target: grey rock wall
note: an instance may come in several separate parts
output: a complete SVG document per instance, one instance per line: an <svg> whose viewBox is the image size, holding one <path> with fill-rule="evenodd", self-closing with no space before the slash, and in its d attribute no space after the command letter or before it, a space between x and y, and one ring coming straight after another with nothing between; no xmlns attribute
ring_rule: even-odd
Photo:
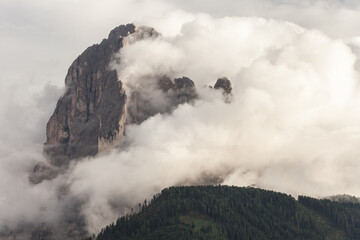
<svg viewBox="0 0 360 240"><path fill-rule="evenodd" d="M44 145L44 152L49 158L51 164L57 166L63 166L68 164L70 160L94 155L106 148L123 135L124 131L124 124L126 117L126 96L122 82L118 80L116 70L110 70L108 67L114 53L124 46L124 38L135 32L135 26L131 24L119 26L110 32L108 39L104 39L100 44L93 45L84 51L72 64L69 69L65 80L66 90L63 96L59 99L55 110L47 124L46 131L47 139Z"/></svg>

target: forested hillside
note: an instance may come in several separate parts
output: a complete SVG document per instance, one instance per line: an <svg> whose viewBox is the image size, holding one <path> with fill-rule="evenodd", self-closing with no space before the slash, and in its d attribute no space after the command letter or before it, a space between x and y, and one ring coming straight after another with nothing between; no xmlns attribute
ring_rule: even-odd
<svg viewBox="0 0 360 240"><path fill-rule="evenodd" d="M350 203L340 203L327 200L321 200L300 196L298 201L288 195L280 193L253 188L247 188L224 186L193 186L191 187L172 187L164 190L150 201L139 205L139 212L119 218L116 222L105 228L95 237L88 239L105 240L137 240L170 239L175 240L194 239L214 239L221 240L230 239L252 240L285 239L298 240L302 239L327 240L340 239L356 240L360 239L360 204Z"/></svg>

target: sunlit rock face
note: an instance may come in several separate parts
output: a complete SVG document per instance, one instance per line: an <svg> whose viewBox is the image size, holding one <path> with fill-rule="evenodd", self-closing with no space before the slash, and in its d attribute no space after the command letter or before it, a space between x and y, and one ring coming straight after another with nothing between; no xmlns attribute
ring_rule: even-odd
<svg viewBox="0 0 360 240"><path fill-rule="evenodd" d="M70 67L65 80L66 86L66 90L63 96L59 99L55 110L47 124L46 131L47 139L44 147L44 151L49 157L51 164L58 166L67 165L70 160L94 155L106 148L121 137L124 132L124 125L126 117L126 96L122 82L118 80L116 70L111 70L108 66L113 56L118 50L124 46L124 38L135 32L135 26L131 24L119 26L110 32L108 39L103 40L100 44L93 45L84 51L73 63Z"/></svg>
<svg viewBox="0 0 360 240"><path fill-rule="evenodd" d="M65 80L66 88L64 95L59 99L55 110L47 124L46 130L47 138L44 148L44 152L48 157L50 165L65 169L71 160L78 159L89 156L93 156L100 152L112 147L125 133L125 124L138 124L158 113L170 112L180 104L193 101L197 96L194 82L186 77L171 79L165 75L161 76L148 76L149 79L155 79L155 82L150 80L148 85L134 89L125 86L116 69L111 68L111 63L121 62L121 55L116 53L125 46L146 38L156 38L160 36L152 27L136 27L132 24L119 26L110 32L108 39L104 39L100 44L93 45L83 52L71 65ZM31 182L38 183L44 179L53 178L54 174L42 178L42 172L49 172L49 168L43 165L34 167L34 175ZM158 94L158 99L154 101L154 92Z"/></svg>

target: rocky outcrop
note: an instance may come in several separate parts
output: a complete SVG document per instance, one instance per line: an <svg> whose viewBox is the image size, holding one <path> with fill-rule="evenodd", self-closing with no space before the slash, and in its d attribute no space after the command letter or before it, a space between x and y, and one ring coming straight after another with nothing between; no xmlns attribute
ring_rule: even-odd
<svg viewBox="0 0 360 240"><path fill-rule="evenodd" d="M65 166L70 160L94 155L106 148L123 135L126 116L126 96L122 82L118 79L116 70L110 70L108 67L113 55L121 48L125 45L124 38L135 32L135 26L131 24L119 26L110 32L108 39L104 39L100 44L91 46L80 55L73 63L70 67L65 80L66 88L65 94L59 99L56 108L47 125L46 130L47 139L44 145L44 153L49 156L51 164L57 166Z"/></svg>
<svg viewBox="0 0 360 240"><path fill-rule="evenodd" d="M179 104L190 103L196 99L197 95L194 82L190 79L186 77L171 79L165 75L160 77L149 77L149 79L154 78L156 84L138 87L138 89L133 89L129 98L127 105L128 112L127 121L128 124L139 124L150 117L160 113L171 113Z"/></svg>
<svg viewBox="0 0 360 240"><path fill-rule="evenodd" d="M221 77L223 78L218 78L217 81L214 86L215 89L222 89L224 94L231 94L232 89L230 80L226 77Z"/></svg>
<svg viewBox="0 0 360 240"><path fill-rule="evenodd" d="M54 167L65 168L71 160L94 155L110 147L124 135L125 124L137 124L158 113L170 112L180 104L193 101L197 96L194 82L186 77L171 79L165 75L161 76L150 76L146 77L145 85L135 88L128 86L128 97L123 84L118 78L118 73L108 66L121 63L121 55L115 54L120 48L145 38L155 38L160 36L153 28L147 27L136 28L131 24L120 26L111 31L108 38L103 40L100 44L91 46L80 55L69 68L65 81L66 90L63 96L59 99L55 110L47 124L46 131L47 139L44 145L44 152L48 157L51 166L42 164L35 166L34 172L30 178L31 182L38 183L43 180L55 178L57 171Z"/></svg>
<svg viewBox="0 0 360 240"><path fill-rule="evenodd" d="M232 90L231 81L226 77L221 77L223 78L218 78L217 81L214 86L214 89L219 90L221 90L224 97L225 104L226 103L231 103L232 99Z"/></svg>
<svg viewBox="0 0 360 240"><path fill-rule="evenodd" d="M197 94L195 89L195 85L193 81L187 77L183 77L181 78L176 78L174 81L174 85L171 89L171 95L173 96L174 104L175 105L182 104L188 102L190 102L196 98L197 98Z"/></svg>
<svg viewBox="0 0 360 240"><path fill-rule="evenodd" d="M30 175L29 177L29 181L34 184L36 184L40 183L45 180L50 180L55 178L58 174L58 169L50 164L41 162L42 163L38 163L34 166L33 171Z"/></svg>
<svg viewBox="0 0 360 240"><path fill-rule="evenodd" d="M65 80L66 90L63 96L59 99L55 110L47 124L46 131L47 139L44 145L44 152L48 157L50 165L38 164L30 177L31 182L36 183L54 178L58 172L55 168L65 169L71 160L94 155L114 145L124 134L126 124L137 124L158 113L171 112L177 105L194 100L197 96L194 82L186 77L171 79L165 75L145 77L147 81L140 81L146 84L135 88L128 86L128 95L126 94L124 85L118 78L118 72L109 66L121 63L121 55L116 54L120 48L145 38L155 38L160 36L152 27L136 27L132 24L120 26L111 31L107 39L103 40L100 44L94 45L85 50L71 65Z"/></svg>
<svg viewBox="0 0 360 240"><path fill-rule="evenodd" d="M135 28L132 24L117 26L100 44L94 45L85 50L72 64L69 69L65 81L66 88L64 94L58 101L55 110L47 124L46 129L47 140L44 145L44 152L49 162L38 163L33 169L29 177L31 183L38 184L45 180L53 180L58 174L65 173L70 161L94 155L114 145L125 133L125 124L138 124L159 113L170 113L181 104L191 103L198 97L194 83L189 77L171 78L166 75L145 76L145 81L137 81L145 84L133 87L127 82L126 91L117 71L109 67L114 63L118 64L122 55L116 54L122 47L145 38L155 38L160 35L152 28L146 27ZM86 235L86 224L80 210L84 199L67 199L69 205L61 216L62 224L54 226L41 223L18 228L24 231L9 231L0 234L0 239L16 239L12 237L24 236L24 239L39 240L50 239L75 239L79 239ZM60 200L68 195L68 184L57 187L57 193Z"/></svg>

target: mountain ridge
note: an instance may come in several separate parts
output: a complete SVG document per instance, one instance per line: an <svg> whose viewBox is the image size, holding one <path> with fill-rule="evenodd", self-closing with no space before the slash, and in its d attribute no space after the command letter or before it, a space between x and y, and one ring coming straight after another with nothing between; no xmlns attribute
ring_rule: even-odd
<svg viewBox="0 0 360 240"><path fill-rule="evenodd" d="M300 195L298 201L286 194L257 188L228 186L183 186L164 189L161 194L155 195L150 202L145 200L143 204L139 204L139 213L132 213L120 218L113 224L106 227L96 236L86 239L90 240L111 240L118 239L122 240L135 239L240 239L254 239L258 240L273 239L281 240L288 239L316 239L333 240L337 239L348 240L360 240L360 204L334 202L329 200L320 200ZM344 215L348 222L341 223Z"/></svg>

